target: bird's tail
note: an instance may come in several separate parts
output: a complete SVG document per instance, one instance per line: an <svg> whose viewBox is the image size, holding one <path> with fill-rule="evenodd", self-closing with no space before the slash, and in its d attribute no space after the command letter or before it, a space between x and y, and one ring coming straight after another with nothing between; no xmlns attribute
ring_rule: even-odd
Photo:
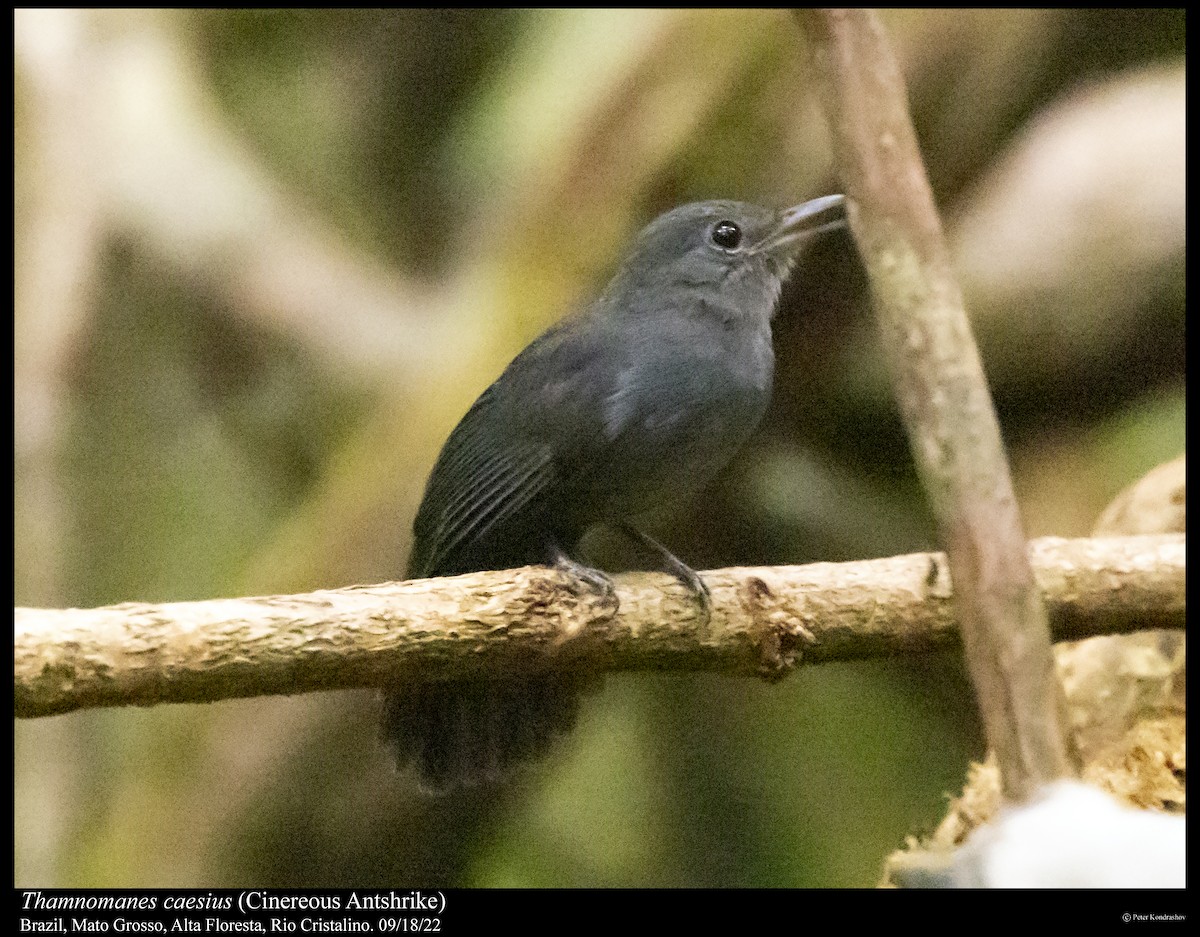
<svg viewBox="0 0 1200 937"><path fill-rule="evenodd" d="M579 674L547 673L502 680L444 681L389 689L384 692L382 735L394 754L399 769L415 766L420 786L429 793L446 793L458 787L500 783L520 764L545 754L556 737L570 731L576 719L583 680Z"/></svg>

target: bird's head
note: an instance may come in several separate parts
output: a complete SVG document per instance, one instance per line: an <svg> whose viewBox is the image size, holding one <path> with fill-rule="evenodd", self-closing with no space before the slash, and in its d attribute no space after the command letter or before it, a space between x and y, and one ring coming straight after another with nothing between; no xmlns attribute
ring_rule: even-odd
<svg viewBox="0 0 1200 937"><path fill-rule="evenodd" d="M719 200L685 204L661 215L640 232L605 295L618 306L632 305L654 309L696 298L724 307L737 307L748 315L771 315L781 287L804 239L821 232L840 227L845 224L843 195L829 195L783 210L773 210L742 202Z"/></svg>

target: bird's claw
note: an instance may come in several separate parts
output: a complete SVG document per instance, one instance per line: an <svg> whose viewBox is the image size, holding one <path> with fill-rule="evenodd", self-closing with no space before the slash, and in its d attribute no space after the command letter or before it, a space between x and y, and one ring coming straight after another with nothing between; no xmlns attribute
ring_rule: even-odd
<svg viewBox="0 0 1200 937"><path fill-rule="evenodd" d="M557 547L553 552L554 566L577 580L582 581L593 591L599 593L603 604L612 606L612 614L615 615L620 606L615 584L611 578L601 571L578 562Z"/></svg>
<svg viewBox="0 0 1200 937"><path fill-rule="evenodd" d="M658 555L664 566L664 571L668 572L688 588L698 603L700 615L700 629L707 629L711 621L713 605L711 593L707 585L697 572L680 560L658 541L629 524L622 524L621 529L627 535Z"/></svg>

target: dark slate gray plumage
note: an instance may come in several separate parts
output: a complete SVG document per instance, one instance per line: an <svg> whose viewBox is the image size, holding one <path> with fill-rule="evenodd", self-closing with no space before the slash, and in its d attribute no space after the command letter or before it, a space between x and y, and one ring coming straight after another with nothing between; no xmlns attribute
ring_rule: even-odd
<svg viewBox="0 0 1200 937"><path fill-rule="evenodd" d="M623 522L705 483L725 465L758 424L769 400L773 369L770 322L784 280L803 237L842 224L842 196L828 196L782 212L731 201L696 202L667 212L642 230L611 282L594 302L535 339L478 399L451 434L434 466L415 523L409 578L552 563L573 551L589 525ZM511 680L439 682L385 692L384 733L401 767L414 763L423 786L432 791L502 779L516 763L544 752L554 737L571 728L577 706L577 675L550 672Z"/></svg>

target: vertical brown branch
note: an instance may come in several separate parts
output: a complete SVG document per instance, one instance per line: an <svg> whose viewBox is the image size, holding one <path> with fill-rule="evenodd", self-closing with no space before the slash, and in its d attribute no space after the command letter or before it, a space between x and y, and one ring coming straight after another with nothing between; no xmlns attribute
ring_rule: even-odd
<svg viewBox="0 0 1200 937"><path fill-rule="evenodd" d="M1073 773L1062 720L1061 692L1054 675L1046 611L1036 589L995 414L908 113L903 79L876 14L862 10L817 10L796 13L810 41L812 66L830 125L853 231L870 277L881 337L913 453L937 522L953 580L967 658L991 747L996 751L1006 795L1018 801L1049 780Z"/></svg>

